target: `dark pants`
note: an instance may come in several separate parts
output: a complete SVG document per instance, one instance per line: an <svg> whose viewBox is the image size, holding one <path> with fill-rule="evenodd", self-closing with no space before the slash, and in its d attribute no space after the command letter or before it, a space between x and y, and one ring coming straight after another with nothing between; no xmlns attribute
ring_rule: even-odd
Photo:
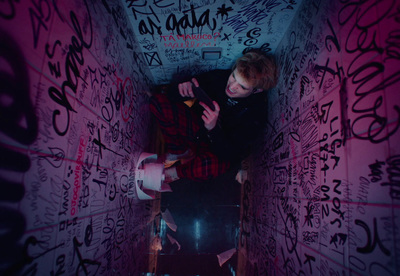
<svg viewBox="0 0 400 276"><path fill-rule="evenodd" d="M215 154L211 152L209 144L203 141L200 141L197 137L203 123L201 116L197 114L183 102L172 102L167 98L165 94L156 94L150 98L150 111L155 117L162 131L165 142L166 152L173 154L180 154L189 149L196 155L191 161L184 164L178 164L176 167L177 173L179 177L194 180L207 180L215 177L227 171L230 165L229 162L220 160Z"/></svg>

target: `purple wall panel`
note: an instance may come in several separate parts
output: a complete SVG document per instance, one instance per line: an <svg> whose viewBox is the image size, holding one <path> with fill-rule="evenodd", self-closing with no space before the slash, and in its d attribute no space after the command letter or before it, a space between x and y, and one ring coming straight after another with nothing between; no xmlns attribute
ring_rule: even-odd
<svg viewBox="0 0 400 276"><path fill-rule="evenodd" d="M126 196L133 181L133 172L138 156L148 144L148 129L149 117L145 104L148 100L147 93L152 83L152 78L134 36L124 9L118 1L81 1L7 1L0 4L0 75L1 79L0 100L1 105L0 136L1 163L0 180L2 190L1 207L1 271L18 271L22 274L33 275L94 275L127 274L138 275L142 271L148 271L147 260L149 250L148 233L148 224L151 220L152 202L141 202Z"/></svg>
<svg viewBox="0 0 400 276"><path fill-rule="evenodd" d="M400 150L398 143L400 118L399 71L400 67L398 41L399 24L398 1L305 1L302 5L276 52L281 69L279 86L271 93L269 125L262 144L262 148L250 162L249 178L244 186L241 245L241 257L239 275L348 275L398 275L400 271L399 263L399 184L398 177Z"/></svg>

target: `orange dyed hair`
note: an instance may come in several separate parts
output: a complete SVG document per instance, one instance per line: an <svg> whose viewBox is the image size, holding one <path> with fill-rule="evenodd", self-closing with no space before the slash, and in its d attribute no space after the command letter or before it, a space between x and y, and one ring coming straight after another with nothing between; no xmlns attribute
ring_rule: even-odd
<svg viewBox="0 0 400 276"><path fill-rule="evenodd" d="M248 82L252 84L255 89L260 89L267 90L276 86L278 77L278 72L276 63L274 58L272 55L268 55L262 51L257 49L253 49L246 53L241 57L237 59L233 69L234 71L236 68L240 75L244 77Z"/></svg>

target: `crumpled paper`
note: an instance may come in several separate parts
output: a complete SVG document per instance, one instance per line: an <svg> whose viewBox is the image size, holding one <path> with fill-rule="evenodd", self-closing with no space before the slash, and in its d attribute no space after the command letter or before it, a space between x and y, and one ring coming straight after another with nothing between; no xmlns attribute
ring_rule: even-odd
<svg viewBox="0 0 400 276"><path fill-rule="evenodd" d="M172 244L177 244L178 248L178 252L181 248L181 246L177 240L168 234L167 235L167 236L169 240L171 243Z"/></svg>
<svg viewBox="0 0 400 276"><path fill-rule="evenodd" d="M219 263L219 264L222 268L222 265L232 257L237 250L238 249L235 248L228 250L217 255Z"/></svg>
<svg viewBox="0 0 400 276"><path fill-rule="evenodd" d="M172 216L172 215L168 209L166 209L165 212L161 212L163 220L165 221L168 226L172 231L176 232L177 228L177 225L176 225Z"/></svg>

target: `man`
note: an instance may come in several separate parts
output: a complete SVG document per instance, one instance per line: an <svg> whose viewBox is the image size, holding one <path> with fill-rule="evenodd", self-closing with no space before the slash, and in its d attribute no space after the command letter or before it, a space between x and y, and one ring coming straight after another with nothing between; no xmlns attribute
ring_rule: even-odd
<svg viewBox="0 0 400 276"><path fill-rule="evenodd" d="M267 109L267 90L274 87L277 81L277 68L273 58L259 50L253 50L245 54L237 60L232 70L214 70L195 77L191 80L171 85L165 94L157 94L151 97L150 104L150 109L160 126L164 139L167 153L165 157L166 161L182 160L165 169L165 182L168 183L183 178L195 180L207 180L215 177L225 172L230 168L240 163L249 153L249 145L262 133L266 121ZM192 85L202 88L213 101L211 108L202 102L196 101L190 108L184 101L195 98Z"/></svg>

